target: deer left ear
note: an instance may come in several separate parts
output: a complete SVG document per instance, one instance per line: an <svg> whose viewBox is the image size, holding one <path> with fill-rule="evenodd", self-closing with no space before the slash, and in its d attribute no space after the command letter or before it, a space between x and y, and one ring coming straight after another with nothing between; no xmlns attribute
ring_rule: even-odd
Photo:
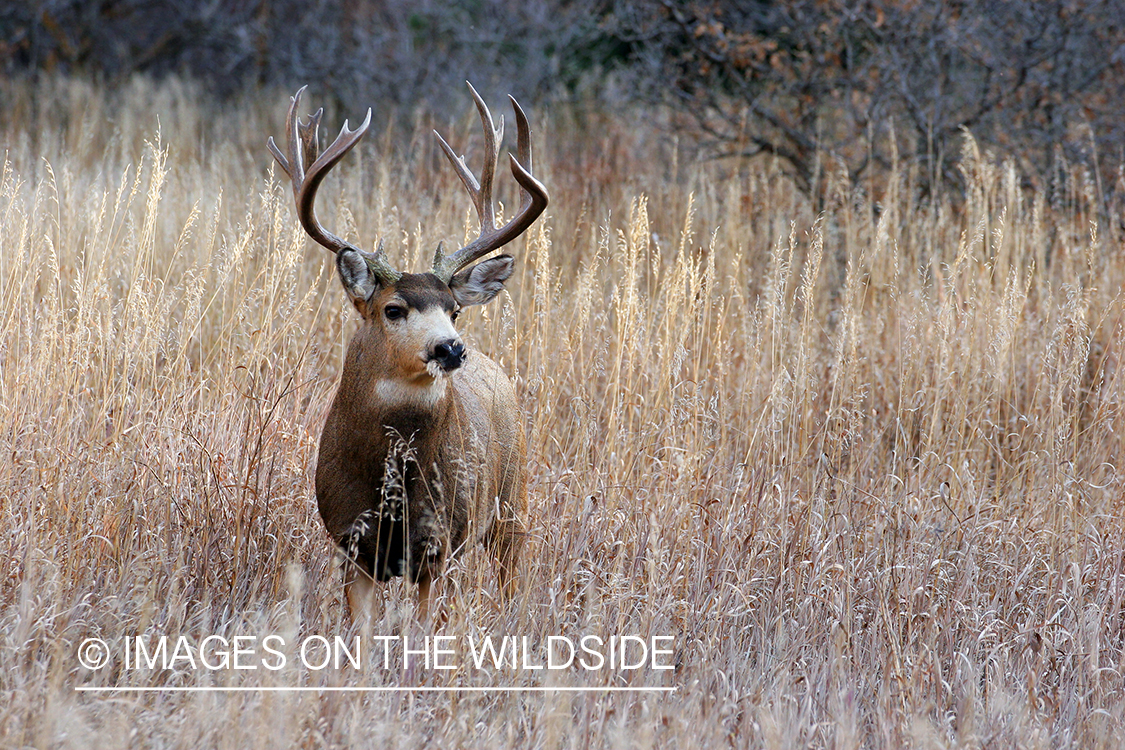
<svg viewBox="0 0 1125 750"><path fill-rule="evenodd" d="M504 254L484 260L454 275L449 285L455 299L460 306L482 305L494 299L504 287L504 283L512 274L514 263L512 256Z"/></svg>

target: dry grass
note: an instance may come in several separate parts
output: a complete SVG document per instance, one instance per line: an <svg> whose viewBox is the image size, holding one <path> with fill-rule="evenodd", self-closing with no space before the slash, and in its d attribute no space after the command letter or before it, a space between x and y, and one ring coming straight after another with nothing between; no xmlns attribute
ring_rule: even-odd
<svg viewBox="0 0 1125 750"><path fill-rule="evenodd" d="M967 148L972 194L963 209L916 204L907 170L884 185L878 221L864 197L839 191L819 218L776 170L688 164L649 132L629 133L622 121L537 111L539 166L554 201L534 236L514 247L521 268L501 302L464 319L473 340L516 376L528 428L533 530L519 606L502 612L484 555L464 556L444 600L446 635L673 635L675 672L352 670L249 672L83 670L75 659L79 643L97 635L119 650L128 635L343 634L342 596L310 490L318 435L353 321L324 252L303 238L263 143L283 128L284 93L211 117L189 88L140 83L111 99L81 83L49 80L36 86L4 84L0 139L6 150L0 186L0 741L4 747L423 747L1120 747L1125 739L1125 549L1122 524L1122 288L1125 250L1115 227L1093 227L1096 180L1069 173L1048 194L1023 192L1016 174ZM459 240L471 226L471 211L420 118L414 132L371 136L325 188L322 215L366 244L383 235L393 257L416 268L438 239ZM169 693L89 695L75 685L675 685L676 693ZM467 110L442 130L472 159L475 127ZM406 606L391 608L379 631L422 636Z"/></svg>

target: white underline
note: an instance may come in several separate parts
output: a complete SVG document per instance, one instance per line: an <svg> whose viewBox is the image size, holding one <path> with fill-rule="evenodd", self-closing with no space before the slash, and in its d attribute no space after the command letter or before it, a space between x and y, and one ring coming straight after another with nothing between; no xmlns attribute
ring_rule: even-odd
<svg viewBox="0 0 1125 750"><path fill-rule="evenodd" d="M75 692L131 692L136 693L159 692L402 692L406 693L421 692L628 692L675 692L677 687L583 687L561 686L557 687L537 686L473 686L457 687L423 686L414 687L402 686L327 686L323 687L301 686L292 687L274 686L178 686L128 686L98 687L76 686Z"/></svg>

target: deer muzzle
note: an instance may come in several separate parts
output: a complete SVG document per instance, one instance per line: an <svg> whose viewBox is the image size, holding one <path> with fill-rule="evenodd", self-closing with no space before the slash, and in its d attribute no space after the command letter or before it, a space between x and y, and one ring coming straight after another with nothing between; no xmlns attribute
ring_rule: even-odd
<svg viewBox="0 0 1125 750"><path fill-rule="evenodd" d="M429 361L436 363L444 372L448 373L460 367L465 361L466 353L464 345L459 339L447 339L434 345L430 353Z"/></svg>

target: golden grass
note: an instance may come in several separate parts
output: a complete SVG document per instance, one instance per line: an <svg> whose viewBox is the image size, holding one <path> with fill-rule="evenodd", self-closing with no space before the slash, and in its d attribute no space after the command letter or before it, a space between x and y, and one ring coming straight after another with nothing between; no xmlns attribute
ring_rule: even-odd
<svg viewBox="0 0 1125 750"><path fill-rule="evenodd" d="M488 558L474 550L455 565L444 601L447 635L673 635L676 669L671 672L360 670L88 670L75 657L84 638L103 637L117 653L128 636L351 635L311 490L317 439L353 321L325 252L303 237L263 141L283 131L284 92L215 111L188 85L136 83L111 97L79 81L47 80L36 85L3 83L0 243L0 745L7 747L564 747L1119 747L1125 739L1125 578L1123 574L1121 299L1125 253L1117 227L1096 226L1094 181L1071 169L1049 194L1022 191L1017 173L966 146L970 196L963 207L918 204L906 168L880 187L879 212L860 194L838 187L819 217L773 166L691 165L676 148L613 117L534 110L538 169L553 196L546 218L512 249L521 264L502 300L462 318L473 341L515 376L528 429L532 530L518 607L501 611ZM321 191L325 222L366 245L382 235L395 262L417 269L439 239L456 241L472 230L472 212L419 115L414 130L372 133ZM676 693L76 693L75 686L672 685ZM409 592L397 583L380 633L425 635L409 614ZM441 129L473 162L476 125L467 110Z"/></svg>

